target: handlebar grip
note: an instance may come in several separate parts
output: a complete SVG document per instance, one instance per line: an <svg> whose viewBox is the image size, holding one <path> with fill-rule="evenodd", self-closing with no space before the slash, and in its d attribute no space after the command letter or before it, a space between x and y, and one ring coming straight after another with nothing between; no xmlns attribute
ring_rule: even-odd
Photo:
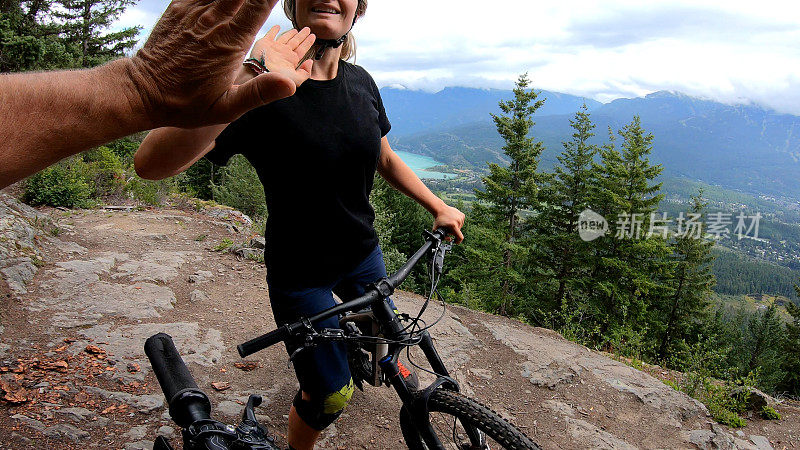
<svg viewBox="0 0 800 450"><path fill-rule="evenodd" d="M238 353L241 357L245 357L285 340L290 336L289 326L285 325L279 328L261 336L257 337L237 346Z"/></svg>
<svg viewBox="0 0 800 450"><path fill-rule="evenodd" d="M447 234L447 230L442 228L439 228L433 231L433 232L439 239L443 239Z"/></svg>
<svg viewBox="0 0 800 450"><path fill-rule="evenodd" d="M168 403L172 402L177 394L188 389L199 389L189 370L176 349L171 337L164 333L159 333L147 339L144 348L151 365Z"/></svg>

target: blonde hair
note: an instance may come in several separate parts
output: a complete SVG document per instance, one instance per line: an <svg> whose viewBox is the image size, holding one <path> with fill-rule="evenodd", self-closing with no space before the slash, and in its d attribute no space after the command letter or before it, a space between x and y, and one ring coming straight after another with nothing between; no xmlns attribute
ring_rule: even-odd
<svg viewBox="0 0 800 450"><path fill-rule="evenodd" d="M356 53L356 42L351 30L349 31L346 38L341 47L342 49L340 58L343 60L348 60L355 57ZM295 27L298 28L295 18L296 16L296 0L284 0L284 11L286 15ZM358 3L355 15L356 18L362 17L365 13L367 8L368 0L358 0ZM313 55L314 48L312 48L309 53Z"/></svg>

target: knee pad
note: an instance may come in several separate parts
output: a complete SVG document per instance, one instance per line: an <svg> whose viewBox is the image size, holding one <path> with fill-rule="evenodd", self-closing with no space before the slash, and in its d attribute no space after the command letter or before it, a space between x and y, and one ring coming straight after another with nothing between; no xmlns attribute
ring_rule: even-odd
<svg viewBox="0 0 800 450"><path fill-rule="evenodd" d="M348 383L339 390L326 395L322 398L313 398L309 400L302 399L302 390L298 390L293 402L296 412L305 423L316 430L322 431L331 424L339 417L351 398L354 392L354 386L352 377Z"/></svg>

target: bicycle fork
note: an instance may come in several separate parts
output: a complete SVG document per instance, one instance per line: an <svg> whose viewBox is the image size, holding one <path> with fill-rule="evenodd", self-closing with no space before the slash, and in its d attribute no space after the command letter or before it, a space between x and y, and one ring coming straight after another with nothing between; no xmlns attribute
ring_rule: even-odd
<svg viewBox="0 0 800 450"><path fill-rule="evenodd" d="M379 363L383 372L389 379L403 403L403 408L409 419L419 433L429 450L445 450L430 422L430 412L428 408L428 400L435 389L444 388L458 392L460 389L458 383L451 377L433 344L432 340L428 332L424 331L419 345L434 372L439 375L435 381L425 389L417 391L410 390L400 373L398 365L398 358L402 349L396 349L389 355L382 359ZM483 443L485 439L481 432L467 423L462 422L463 427L472 443Z"/></svg>
<svg viewBox="0 0 800 450"><path fill-rule="evenodd" d="M398 365L398 359L403 347L391 344L389 354L378 362L382 371L388 378L403 403L403 408L408 413L410 421L418 431L429 450L444 450L443 445L436 435L430 422L428 403L431 394L440 387L460 392L459 384L451 377L440 356L434 346L432 339L427 331L422 331L419 345L432 369L439 376L432 384L423 390L411 391L400 373ZM404 333L396 314L385 300L378 300L372 306L372 310L379 322L385 325L393 339L402 340ZM484 444L485 440L481 432L469 424L462 422L463 427L472 443ZM382 292L385 299L391 292Z"/></svg>

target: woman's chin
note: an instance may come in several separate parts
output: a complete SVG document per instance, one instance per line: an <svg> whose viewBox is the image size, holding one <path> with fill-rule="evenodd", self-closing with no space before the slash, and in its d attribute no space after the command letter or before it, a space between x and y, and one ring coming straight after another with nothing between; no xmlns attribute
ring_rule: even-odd
<svg viewBox="0 0 800 450"><path fill-rule="evenodd" d="M332 24L322 23L318 23L321 21L316 21L317 23L313 22L307 25L311 30L311 32L315 35L317 39L329 39L333 40L337 39L346 34L347 30L342 31L340 25L336 24L338 26L333 26Z"/></svg>

